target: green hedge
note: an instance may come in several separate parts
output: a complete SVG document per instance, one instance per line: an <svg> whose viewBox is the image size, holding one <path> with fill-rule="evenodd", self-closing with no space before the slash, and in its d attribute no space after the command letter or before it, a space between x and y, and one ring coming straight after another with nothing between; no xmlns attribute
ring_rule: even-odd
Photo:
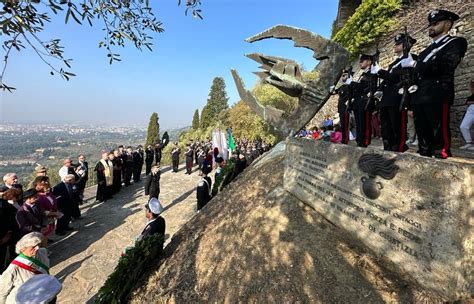
<svg viewBox="0 0 474 304"><path fill-rule="evenodd" d="M402 0L364 0L354 13L345 24L334 36L334 40L338 42L346 48L352 55L356 56L366 47L375 41L376 38L390 29L395 23L394 17L402 6Z"/></svg>
<svg viewBox="0 0 474 304"><path fill-rule="evenodd" d="M120 258L119 262L114 271L108 278L103 287L100 288L95 303L110 304L126 303L130 295L135 288L138 282L142 281L143 274L160 261L163 250L164 238L160 233L145 238L136 243L134 247L128 250L126 254Z"/></svg>

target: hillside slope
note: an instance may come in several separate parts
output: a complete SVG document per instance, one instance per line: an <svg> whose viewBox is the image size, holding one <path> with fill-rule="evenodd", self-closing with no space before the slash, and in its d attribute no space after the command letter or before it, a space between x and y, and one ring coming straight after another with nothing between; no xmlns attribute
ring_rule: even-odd
<svg viewBox="0 0 474 304"><path fill-rule="evenodd" d="M145 276L140 288L134 294L131 303L169 302L184 303L217 302L277 302L352 303L437 303L439 299L425 291L419 289L379 265L376 259L352 240L347 238L344 232L328 222L313 210L283 190L283 173L284 169L283 152L284 145L279 145L262 160L248 169L224 191L214 198L203 211L198 214L179 231L165 250L165 259Z"/></svg>

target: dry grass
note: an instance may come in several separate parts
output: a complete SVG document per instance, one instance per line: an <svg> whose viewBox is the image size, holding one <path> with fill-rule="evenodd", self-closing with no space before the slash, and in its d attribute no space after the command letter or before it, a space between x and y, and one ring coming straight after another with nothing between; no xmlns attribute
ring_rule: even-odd
<svg viewBox="0 0 474 304"><path fill-rule="evenodd" d="M227 189L212 200L205 209L184 226L165 250L165 260L146 274L141 288L134 292L133 303L168 302L175 303L226 302L293 302L338 303L435 303L440 300L425 291L421 291L397 275L380 266L380 262L353 240L347 239L345 233L328 222L313 210L283 190L283 157L279 155L263 166L250 168Z"/></svg>

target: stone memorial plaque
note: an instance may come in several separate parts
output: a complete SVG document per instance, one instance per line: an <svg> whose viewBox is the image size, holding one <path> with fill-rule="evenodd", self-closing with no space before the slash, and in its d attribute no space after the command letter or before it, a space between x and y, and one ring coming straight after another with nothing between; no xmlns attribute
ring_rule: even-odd
<svg viewBox="0 0 474 304"><path fill-rule="evenodd" d="M474 165L457 163L446 160L438 160L420 157L413 155L387 152L305 139L288 138L286 146L284 188L288 191L313 208L331 222L350 233L382 258L390 260L400 272L411 277L424 287L435 291L451 300L471 297L474 290L472 279L473 265L473 218L474 210L473 181Z"/></svg>

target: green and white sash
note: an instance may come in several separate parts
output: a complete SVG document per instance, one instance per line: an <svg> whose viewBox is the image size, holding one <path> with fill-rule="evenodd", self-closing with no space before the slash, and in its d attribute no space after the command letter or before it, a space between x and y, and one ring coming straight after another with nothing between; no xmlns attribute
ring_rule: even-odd
<svg viewBox="0 0 474 304"><path fill-rule="evenodd" d="M22 253L21 253L10 263L19 267L34 273L37 274L49 274L49 267L44 264L40 261L34 258L30 257L27 256Z"/></svg>

